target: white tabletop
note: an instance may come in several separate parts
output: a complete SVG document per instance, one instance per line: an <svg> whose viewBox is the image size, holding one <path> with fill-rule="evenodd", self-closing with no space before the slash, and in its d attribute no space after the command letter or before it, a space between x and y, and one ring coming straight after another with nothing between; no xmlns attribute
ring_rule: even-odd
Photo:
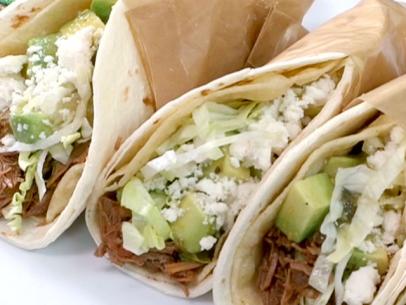
<svg viewBox="0 0 406 305"><path fill-rule="evenodd" d="M192 304L207 305L212 304L210 294L195 300L185 300L173 298L163 295L150 288L139 283L112 266L107 260L94 257L95 246L87 230L82 216L62 237L46 249L32 252L17 249L0 240L0 305L125 305L130 304L155 305L159 304L176 305ZM339 13L355 5L359 0L316 0L304 21L306 28L312 29Z"/></svg>

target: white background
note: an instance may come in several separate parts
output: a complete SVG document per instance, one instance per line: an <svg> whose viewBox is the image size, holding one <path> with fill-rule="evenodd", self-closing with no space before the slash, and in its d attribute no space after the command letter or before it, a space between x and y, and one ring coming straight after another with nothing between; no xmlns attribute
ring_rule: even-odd
<svg viewBox="0 0 406 305"><path fill-rule="evenodd" d="M211 294L195 300L183 300L165 296L148 287L135 281L112 266L107 260L94 257L95 246L87 230L82 216L64 235L47 249L31 252L14 248L4 242L0 241L0 305L125 305L129 304L156 305L160 304L177 305L193 304L202 305L211 305ZM316 0L304 21L306 28L312 29L341 12L355 5L358 0Z"/></svg>

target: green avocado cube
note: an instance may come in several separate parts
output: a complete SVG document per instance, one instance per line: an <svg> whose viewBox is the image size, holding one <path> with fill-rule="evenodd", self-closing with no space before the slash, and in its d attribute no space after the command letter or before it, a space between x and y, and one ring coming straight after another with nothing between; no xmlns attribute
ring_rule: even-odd
<svg viewBox="0 0 406 305"><path fill-rule="evenodd" d="M76 18L63 26L60 30L61 35L69 36L74 34L82 29L87 28L85 27L91 26L97 29L100 28L104 28L104 24L100 19L93 11L89 10L84 10L86 11L81 12Z"/></svg>
<svg viewBox="0 0 406 305"><path fill-rule="evenodd" d="M251 176L250 169L242 166L238 167L239 168L235 167L231 164L230 157L226 152L223 157L217 160L212 162L204 171L206 176L208 176L212 173L227 177L234 178L242 180L248 180Z"/></svg>
<svg viewBox="0 0 406 305"><path fill-rule="evenodd" d="M206 217L202 210L194 193L188 193L182 200L179 206L183 211L183 215L178 218L171 226L172 231L175 243L179 246L182 251L192 254L201 252L200 240L204 237L212 234L213 230L211 225L205 221Z"/></svg>
<svg viewBox="0 0 406 305"><path fill-rule="evenodd" d="M348 264L348 269L355 270L367 265L369 263L376 263L378 270L381 275L386 273L388 269L389 265L389 260L388 255L384 248L377 248L374 252L368 253L364 252L357 248L356 247L353 251L352 255Z"/></svg>
<svg viewBox="0 0 406 305"><path fill-rule="evenodd" d="M339 168L345 168L354 167L361 164L363 162L362 158L358 157L350 156L335 156L330 158L324 168L324 170L331 178L335 178L337 172Z"/></svg>
<svg viewBox="0 0 406 305"><path fill-rule="evenodd" d="M57 49L56 42L59 36L55 34L50 35L31 39L28 43L28 47L35 47L39 50L34 52L29 56L28 61L27 73L28 77L33 77L32 68L36 66L46 67L48 63L45 57L52 57L53 62L56 62L56 57Z"/></svg>
<svg viewBox="0 0 406 305"><path fill-rule="evenodd" d="M113 5L118 1L116 0L92 0L91 6L91 10L96 13L96 14L103 22L107 22L109 18Z"/></svg>
<svg viewBox="0 0 406 305"><path fill-rule="evenodd" d="M29 113L25 114L12 114L10 120L11 126L15 137L18 141L23 143L32 144L51 135L53 131L52 127L49 122L48 117L40 113Z"/></svg>
<svg viewBox="0 0 406 305"><path fill-rule="evenodd" d="M328 212L332 194L334 187L329 177L325 172L317 175L310 176L302 180L296 181L289 190L287 196L280 209L276 219L276 227L280 230L287 236L289 240L299 243L312 235L319 227L324 218Z"/></svg>

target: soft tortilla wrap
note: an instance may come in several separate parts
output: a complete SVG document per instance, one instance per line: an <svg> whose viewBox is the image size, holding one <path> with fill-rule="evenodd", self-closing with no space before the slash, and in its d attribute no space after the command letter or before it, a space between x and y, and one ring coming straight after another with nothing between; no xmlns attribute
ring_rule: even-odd
<svg viewBox="0 0 406 305"><path fill-rule="evenodd" d="M304 177L318 172L326 159L332 156L348 152L350 148L360 141L386 132L397 125L405 127L405 117L400 118L404 104L406 77L402 76L354 100L355 106L332 119L308 137L306 142L302 143L285 155L285 159L278 164L278 168L263 183L262 189L257 192L252 200L252 204L242 213L224 246L215 272L214 289L214 300L216 304L261 304L261 300L257 284L258 265L261 259L263 238L272 228L279 209L285 198L292 184ZM402 304L400 295L406 285L404 273L405 257L405 246L392 259L388 272L376 295L372 304ZM296 174L284 190L278 194L275 186L282 173L293 168ZM309 147L317 148L309 157L303 165L295 161L295 154L302 154ZM362 128L367 127L376 117L380 118L363 131ZM384 116L378 109L388 114ZM321 146L325 141L331 141Z"/></svg>
<svg viewBox="0 0 406 305"><path fill-rule="evenodd" d="M406 68L403 64L404 45L387 40L400 30L401 22L396 18L394 24L392 16L398 16L406 13L401 7L385 1L370 0L362 3L359 7L345 14L310 34L301 42L281 54L278 59L259 69L246 69L229 75L193 90L163 107L130 136L113 157L101 174L88 204L86 219L88 227L96 243L101 244L101 235L98 223L98 200L104 193L116 191L125 185L147 162L156 148L167 139L169 135L175 131L180 121L197 107L208 101L222 102L232 99L250 99L265 101L277 97L294 84L301 85L318 78L326 72L341 70L340 79L335 90L321 111L282 154L266 174L263 182L272 177L278 176L271 189L261 186L257 188L266 193L275 193L286 185L295 173L298 166L317 145L304 140L330 118L337 114L352 99L361 93L363 89L382 83L394 77ZM165 293L176 296L185 297L184 289L163 274L150 272L130 264L124 264L120 268L135 278ZM196 297L205 293L211 289L212 281L212 272L215 262L215 257L213 263L207 265L199 275L198 280L194 285L188 287L188 297ZM335 131L338 136L362 125L375 111L370 107L357 121L351 121ZM285 154L290 156L290 165L285 167L282 175L276 175L275 171L279 168L278 164ZM388 53L382 51L388 44L393 65L390 69L382 64L382 58L385 63L389 62ZM389 72L371 74L371 69L383 68ZM258 209L267 202L249 202ZM305 148L299 149L296 145L301 142L308 143ZM370 14L375 16L371 23ZM334 135L327 135L325 141ZM221 246L218 242L217 254Z"/></svg>
<svg viewBox="0 0 406 305"><path fill-rule="evenodd" d="M53 221L44 225L39 224L35 219L24 219L22 231L17 235L11 231L4 217L0 221L0 233L2 238L19 247L27 249L36 249L45 247L58 238L73 222L85 208L85 200L93 186L100 168L99 165L108 159L110 150L105 150L101 140L105 129L115 122L116 117L109 117L109 111L115 104L105 98L101 98L96 94L93 101L94 109L93 132L88 158L89 162L71 167L65 174L56 188L50 203L52 210L48 210L50 219L56 217ZM59 30L61 26L72 20L82 11L90 7L90 1L62 0L58 1L17 1L0 12L0 56L25 54L28 42L31 38L54 33ZM103 62L103 58L110 55L105 53L107 42L104 38L100 48L98 59ZM96 68L94 78L95 88L100 84L97 74L101 73L104 79L106 71L99 71L101 68ZM134 69L134 60L128 60L128 69ZM136 82L143 83L139 76ZM144 90L137 88L140 95ZM135 60L137 67L141 64Z"/></svg>
<svg viewBox="0 0 406 305"><path fill-rule="evenodd" d="M150 4L158 6L163 4L155 1L118 1L113 9L99 46L93 77L93 85L94 115L92 141L89 149L88 160L85 167L74 167L62 180L51 201L52 205L58 207L49 213L53 217L60 213L61 207L66 207L57 219L50 224L36 227L36 222L26 223L22 233L17 236L11 236L5 222L0 224L0 229L9 241L20 247L31 249L44 247L56 239L74 220L84 208L85 199L89 196L96 178L111 156L123 142L127 136L154 112L156 106L144 68L139 49L135 41L132 29L127 15L137 7ZM25 54L28 40L56 32L67 22L75 18L80 11L89 8L91 1L50 1L46 0L14 2L0 12L0 56ZM249 23L258 31L270 7L271 1L258 3L253 0L252 5L253 13L257 13L262 17ZM242 67L252 45L249 45L247 51L235 56L229 63L235 70L235 65ZM249 31L240 36L237 41L246 39L251 42L255 41L257 33ZM209 38L216 39L221 27L217 26L218 30L207 32ZM181 60L187 61L192 55L181 51ZM298 22L301 18L295 16L290 22ZM194 3L190 2L184 7L186 11ZM174 16L174 22L183 15ZM184 71L188 76L188 69L193 69L193 65ZM305 5L302 10L302 15L307 8ZM182 36L178 41L182 46ZM119 45L121 52L116 52ZM206 26L210 27L209 19ZM142 39L149 39L148 35Z"/></svg>

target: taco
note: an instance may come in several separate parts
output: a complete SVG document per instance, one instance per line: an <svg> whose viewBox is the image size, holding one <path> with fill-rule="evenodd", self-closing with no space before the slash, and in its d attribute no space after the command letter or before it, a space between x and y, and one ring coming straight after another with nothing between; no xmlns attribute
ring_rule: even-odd
<svg viewBox="0 0 406 305"><path fill-rule="evenodd" d="M364 102L331 120L308 138L308 142L319 142L321 137L333 139L313 152L302 166L296 163L296 174L287 187L277 196L271 196L260 190L252 200L254 204L241 215L221 254L215 275L214 298L216 304L346 304L350 305L365 304L403 304L406 283L405 270L406 259L405 234L405 200L406 182L405 178L406 136L404 121L395 121ZM406 78L402 77L369 93L358 100L395 104L395 112L403 108ZM292 159L288 157L279 163L279 175L291 164ZM264 183L263 188L272 188L278 178L276 173ZM338 129L355 121L363 121L362 125L352 127L344 131ZM260 201L269 204L263 209L258 209Z"/></svg>
<svg viewBox="0 0 406 305"><path fill-rule="evenodd" d="M88 227L98 246L97 256L106 256L123 270L138 279L168 294L184 297L195 297L210 291L213 270L225 239L239 213L250 201L251 196L262 187L261 182L274 171L280 159L330 118L336 114L367 85L364 80L379 82L396 74L388 65L381 66L384 72L377 78L371 78L368 71L377 65L376 59L381 49L381 42L387 44L386 31L390 26L394 7L377 1L366 1L363 5L321 28L287 51L274 61L262 68L244 70L227 76L192 91L163 107L130 136L113 157L100 176L88 204L86 215ZM288 168L277 182L277 187L282 188L294 173L294 168ZM364 9L377 15L373 24L359 22ZM294 163L300 162L311 150L311 146L303 154L295 155ZM281 60L292 52L299 53L302 47L303 55L287 60ZM366 39L353 45L353 50L349 46L358 35ZM313 50L312 42L327 39ZM361 120L341 128L362 124Z"/></svg>
<svg viewBox="0 0 406 305"><path fill-rule="evenodd" d="M86 192L92 185L97 173L90 166L85 165L92 137L93 125L99 118L93 116L93 109L100 115L97 105L93 107L92 78L95 58L105 26L104 22L90 9L91 1L16 1L0 13L0 25L6 25L0 31L0 187L0 236L11 243L23 248L31 249L44 247L56 239L76 218L84 209ZM102 151L101 157L108 158Z"/></svg>

